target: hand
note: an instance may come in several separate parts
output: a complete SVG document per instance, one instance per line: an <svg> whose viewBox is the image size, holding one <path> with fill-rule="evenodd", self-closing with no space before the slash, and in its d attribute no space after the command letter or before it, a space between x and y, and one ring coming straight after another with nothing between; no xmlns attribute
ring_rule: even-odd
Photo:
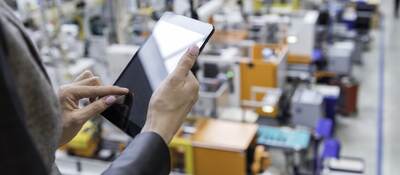
<svg viewBox="0 0 400 175"><path fill-rule="evenodd" d="M168 144L183 122L188 113L191 111L192 107L198 99L199 84L197 80L190 70L194 64L199 52L198 48L194 46L187 51L179 63L177 67L162 83L152 96L150 101L146 123L141 132L154 132L160 135L164 140Z"/></svg>
<svg viewBox="0 0 400 175"><path fill-rule="evenodd" d="M72 83L61 87L58 94L61 107L62 111L62 124L63 130L60 142L60 146L69 142L80 130L85 122L86 122L93 117L98 115L110 106L116 101L115 95L125 95L130 91L127 89L114 86L102 86L99 78L95 76L89 71L85 71ZM79 100L86 98L90 98L92 103L82 108L79 107ZM96 99L101 96L103 98Z"/></svg>

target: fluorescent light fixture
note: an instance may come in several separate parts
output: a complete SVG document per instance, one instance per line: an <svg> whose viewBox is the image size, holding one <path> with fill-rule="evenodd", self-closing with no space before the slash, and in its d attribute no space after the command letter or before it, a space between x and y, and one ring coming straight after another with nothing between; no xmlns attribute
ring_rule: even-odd
<svg viewBox="0 0 400 175"><path fill-rule="evenodd" d="M292 44L297 43L298 39L296 36L288 36L287 38L287 42L290 44Z"/></svg>
<svg viewBox="0 0 400 175"><path fill-rule="evenodd" d="M274 107L270 106L266 105L268 106L263 106L262 108L263 112L267 113L271 113L274 112Z"/></svg>

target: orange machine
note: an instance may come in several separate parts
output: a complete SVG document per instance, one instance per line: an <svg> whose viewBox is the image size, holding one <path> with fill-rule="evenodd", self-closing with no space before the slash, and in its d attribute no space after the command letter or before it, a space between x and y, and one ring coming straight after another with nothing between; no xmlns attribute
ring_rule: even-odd
<svg viewBox="0 0 400 175"><path fill-rule="evenodd" d="M286 66L288 49L287 45L256 44L252 47L251 54L252 59L245 59L241 60L240 65L240 69L241 93L240 98L242 102L244 101L253 100L252 95L255 87L260 88L281 88L285 82L286 74ZM277 117L277 110L273 110L273 112L264 112L260 106L256 111L260 116L266 116ZM266 48L271 49L274 56L271 58L264 58L263 51ZM263 100L266 94L258 93L255 100L259 101Z"/></svg>
<svg viewBox="0 0 400 175"><path fill-rule="evenodd" d="M179 143L183 149L186 155L184 161L177 161L176 157L172 156L173 163L180 162L185 162L185 174L206 175L221 175L225 174L234 175L246 175L248 165L247 162L247 152L251 147L255 148L255 141L258 127L256 124L232 122L226 121L203 118L201 118L194 121L189 130L191 130L191 134L184 133L185 129L181 129L174 138L172 142L172 149L177 148L177 144ZM254 167L254 171L261 170L265 170L266 166L269 165L268 154L265 150L258 150L257 155L250 167ZM189 150L187 142L192 146ZM181 144L182 140L186 140L184 144ZM170 151L173 153L176 151Z"/></svg>

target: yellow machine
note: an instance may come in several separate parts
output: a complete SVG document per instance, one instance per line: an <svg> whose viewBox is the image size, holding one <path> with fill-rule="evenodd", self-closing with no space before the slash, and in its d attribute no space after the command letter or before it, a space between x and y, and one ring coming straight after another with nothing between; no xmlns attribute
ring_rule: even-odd
<svg viewBox="0 0 400 175"><path fill-rule="evenodd" d="M172 159L172 167L174 167L183 166L184 172L187 175L192 175L194 174L193 155L193 150L192 145L190 140L185 139L177 137L175 138L174 138L170 144L171 154L176 155L181 154L179 155L183 155L183 163L182 161L181 163L182 159L180 160L176 157L173 156Z"/></svg>
<svg viewBox="0 0 400 175"><path fill-rule="evenodd" d="M287 9L296 10L300 8L300 0L295 0L287 1L283 2L282 0L274 0L273 3L273 8L283 8Z"/></svg>
<svg viewBox="0 0 400 175"><path fill-rule="evenodd" d="M272 3L272 8L281 9L283 9L296 10L300 8L300 0L291 0L287 1L277 0L273 0ZM264 6L264 1L262 0L253 0L253 7L255 12L260 12L261 10Z"/></svg>
<svg viewBox="0 0 400 175"><path fill-rule="evenodd" d="M177 169L181 169L182 173L189 175L193 175L194 173L194 161L193 152L192 137L195 131L188 131L184 128L198 128L201 123L200 123L193 119L189 118L184 124L177 132L169 145L170 150L171 154L171 166L175 172Z"/></svg>
<svg viewBox="0 0 400 175"><path fill-rule="evenodd" d="M63 149L65 149L68 153L79 156L86 157L93 157L98 149L98 147L100 140L100 130L98 125L97 125L92 121L87 121L77 135L67 144L65 145Z"/></svg>
<svg viewBox="0 0 400 175"><path fill-rule="evenodd" d="M282 87L285 81L286 73L285 75L288 49L289 48L285 45L255 44L252 48L251 55L253 59L245 59L240 62L240 85L241 93L240 97L241 101L261 101L265 98L266 93L255 92L256 89L265 88L274 88L278 89ZM263 110L262 106L256 105L257 107L256 112L261 116L265 116L276 117L278 113L277 106L273 106L274 110ZM264 58L263 53L265 47L273 51L273 58ZM255 100L252 96L256 93ZM242 103L244 107L249 106Z"/></svg>

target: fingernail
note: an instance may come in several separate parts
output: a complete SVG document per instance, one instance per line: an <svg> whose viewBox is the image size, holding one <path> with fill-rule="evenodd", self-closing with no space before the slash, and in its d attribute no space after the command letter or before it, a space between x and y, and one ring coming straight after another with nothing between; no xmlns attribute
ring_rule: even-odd
<svg viewBox="0 0 400 175"><path fill-rule="evenodd" d="M112 105L116 100L116 97L114 96L109 96L105 99L105 103L108 105Z"/></svg>
<svg viewBox="0 0 400 175"><path fill-rule="evenodd" d="M89 70L85 70L84 73L87 74L91 74L93 73Z"/></svg>
<svg viewBox="0 0 400 175"><path fill-rule="evenodd" d="M193 55L197 55L196 56L199 54L199 48L196 46L191 46L189 49L189 53Z"/></svg>

